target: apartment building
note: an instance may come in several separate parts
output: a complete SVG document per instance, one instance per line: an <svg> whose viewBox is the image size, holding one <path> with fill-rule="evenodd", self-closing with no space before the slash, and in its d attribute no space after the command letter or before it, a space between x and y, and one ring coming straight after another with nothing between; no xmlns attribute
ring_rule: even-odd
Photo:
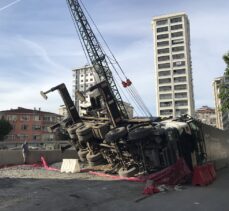
<svg viewBox="0 0 229 211"><path fill-rule="evenodd" d="M85 113L85 109L82 109L91 105L89 95L86 94L86 100L83 102L82 102L76 98L78 97L75 94L77 89L78 90L84 92L89 88L99 82L100 80L97 74L92 66L85 65L87 66L80 68L78 68L73 70L73 98L75 102L75 104L80 116L83 116ZM128 115L131 119L133 116L133 110L134 108L128 103L124 102L124 105L128 114Z"/></svg>
<svg viewBox="0 0 229 211"><path fill-rule="evenodd" d="M54 134L49 132L48 129L49 126L53 125L59 121L60 117L61 116L54 113L53 113L42 111L39 109L30 109L19 107L16 109L12 109L8 110L0 111L0 119L4 118L2 119L8 120L13 127L13 130L5 138L6 141L46 141L53 140L54 138Z"/></svg>
<svg viewBox="0 0 229 211"><path fill-rule="evenodd" d="M215 109L211 108L207 106L202 106L201 108L197 109L195 113L195 117L204 123L210 125L214 127L216 127L216 118Z"/></svg>
<svg viewBox="0 0 229 211"><path fill-rule="evenodd" d="M152 23L154 35L154 56L156 76L156 98L157 116L166 117L171 116L175 117L183 114L187 114L194 116L195 111L194 106L194 100L191 57L190 46L190 30L188 16L184 13L175 13L172 14L154 17Z"/></svg>
<svg viewBox="0 0 229 211"><path fill-rule="evenodd" d="M224 77L217 77L219 78L215 78L212 85L213 85L213 92L215 103L216 122L216 127L223 130L229 130L229 113L227 112L222 112L220 108L221 108L221 101L219 97L220 85L224 82L226 82L224 79ZM228 83L229 85L229 82L226 83Z"/></svg>
<svg viewBox="0 0 229 211"><path fill-rule="evenodd" d="M85 112L85 110L81 108L85 107L90 106L90 99L88 95L86 95L86 101L82 102L78 100L76 95L75 94L77 90L82 91L80 92L85 92L87 89L96 84L96 81L100 82L99 81L98 75L95 72L92 66L90 66L86 65L85 67L79 68L73 70L73 97L75 104L80 116L82 116Z"/></svg>

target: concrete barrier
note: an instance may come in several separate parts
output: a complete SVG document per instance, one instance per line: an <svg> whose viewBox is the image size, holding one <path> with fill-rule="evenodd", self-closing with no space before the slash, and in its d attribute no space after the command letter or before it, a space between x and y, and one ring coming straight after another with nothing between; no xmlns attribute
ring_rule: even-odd
<svg viewBox="0 0 229 211"><path fill-rule="evenodd" d="M48 164L62 161L62 159L78 159L78 155L76 151L74 150L67 150L63 153L59 150L30 150L28 156L28 164L33 164L39 162L42 155L45 158ZM22 164L23 164L23 160L22 151L20 150L0 150L0 165Z"/></svg>

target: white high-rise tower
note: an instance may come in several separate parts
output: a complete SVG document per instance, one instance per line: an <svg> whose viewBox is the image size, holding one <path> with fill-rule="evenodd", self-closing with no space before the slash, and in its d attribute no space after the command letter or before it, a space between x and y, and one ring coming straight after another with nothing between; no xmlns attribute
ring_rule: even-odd
<svg viewBox="0 0 229 211"><path fill-rule="evenodd" d="M157 108L157 115L163 117L171 116L175 117L184 114L188 114L194 117L194 96L193 92L192 69L190 47L190 36L189 21L187 15L184 13L177 13L154 17L152 22L154 35L154 56L157 86L156 85Z"/></svg>

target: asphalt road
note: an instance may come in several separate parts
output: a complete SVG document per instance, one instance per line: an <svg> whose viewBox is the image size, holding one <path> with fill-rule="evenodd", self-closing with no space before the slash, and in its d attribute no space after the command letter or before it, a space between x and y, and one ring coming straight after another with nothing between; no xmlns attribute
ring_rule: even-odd
<svg viewBox="0 0 229 211"><path fill-rule="evenodd" d="M0 210L9 211L52 211L91 210L116 210L136 210L175 211L229 211L229 168L225 168L217 172L217 180L211 185L204 187L185 186L180 190L171 190L167 192L162 192L151 196L138 202L134 202L141 196L145 184L131 182L103 180L97 177L88 179L83 177L71 179L67 178L63 179L41 179L1 177L0 180Z"/></svg>

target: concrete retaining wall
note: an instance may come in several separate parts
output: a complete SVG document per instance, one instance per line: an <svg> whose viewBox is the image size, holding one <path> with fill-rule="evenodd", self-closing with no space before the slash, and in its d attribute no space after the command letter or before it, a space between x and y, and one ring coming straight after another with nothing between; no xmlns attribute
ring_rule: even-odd
<svg viewBox="0 0 229 211"><path fill-rule="evenodd" d="M60 162L64 158L72 158L77 159L78 157L77 152L74 150L67 150L63 153L62 154L60 150L30 150L28 157L28 162L29 164L33 164L39 162L41 156L44 156L48 164L49 163ZM22 151L20 150L0 150L0 167L1 165L18 164L23 164L23 160Z"/></svg>

